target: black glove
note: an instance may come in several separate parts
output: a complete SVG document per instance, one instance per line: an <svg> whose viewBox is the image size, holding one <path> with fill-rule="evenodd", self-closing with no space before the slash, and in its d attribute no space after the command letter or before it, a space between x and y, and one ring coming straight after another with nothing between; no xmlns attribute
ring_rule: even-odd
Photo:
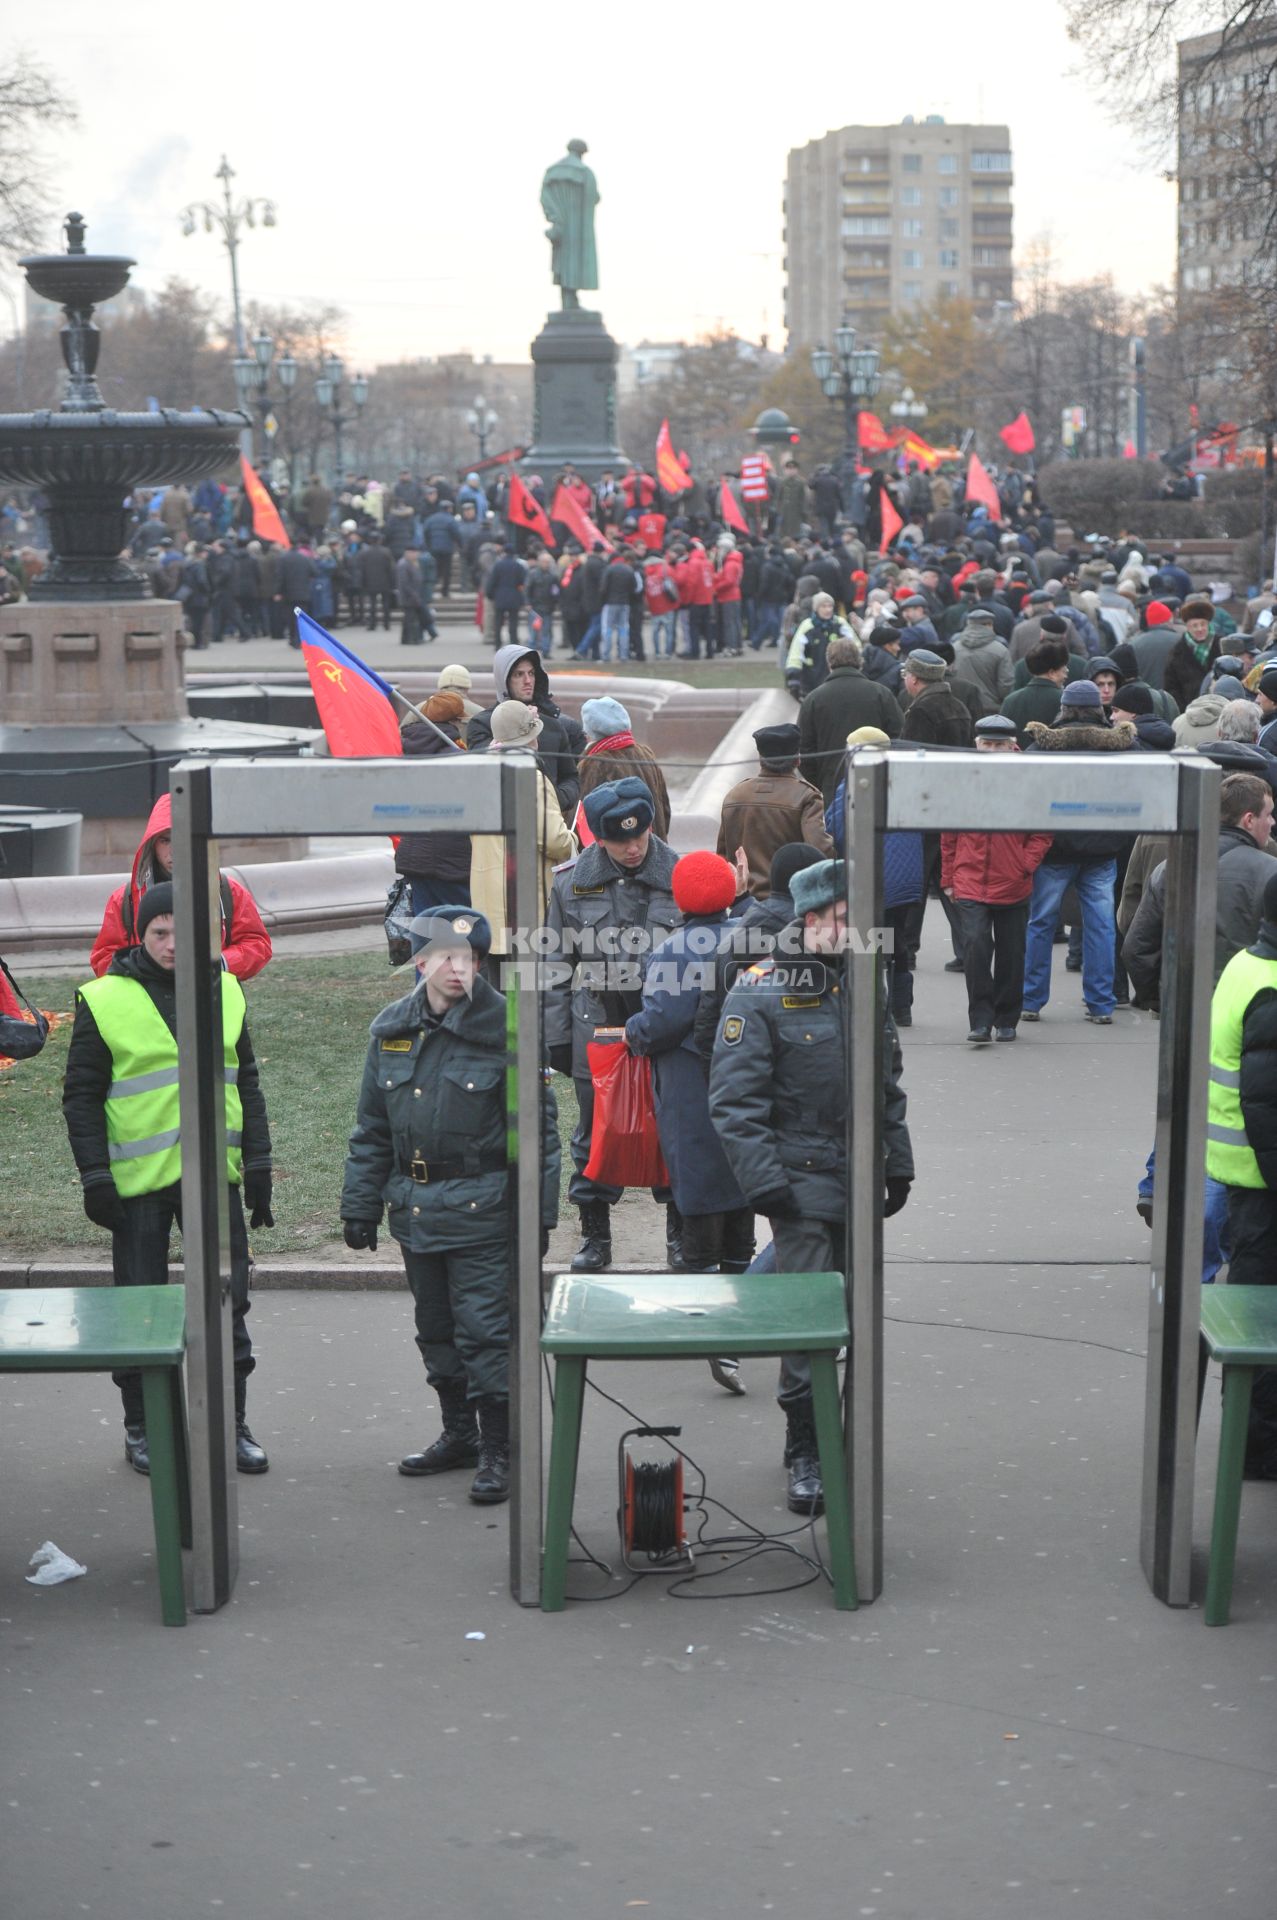
<svg viewBox="0 0 1277 1920"><path fill-rule="evenodd" d="M548 1050L549 1063L554 1072L570 1077L572 1068L572 1048L570 1043L552 1046Z"/></svg>
<svg viewBox="0 0 1277 1920"><path fill-rule="evenodd" d="M273 1228L275 1223L271 1207L273 1177L270 1168L249 1170L243 1172L243 1200L250 1213L250 1225L252 1229Z"/></svg>
<svg viewBox="0 0 1277 1920"><path fill-rule="evenodd" d="M347 1219L343 1221L343 1234L346 1245L353 1250L376 1250L378 1242L378 1223L370 1220Z"/></svg>
<svg viewBox="0 0 1277 1920"><path fill-rule="evenodd" d="M770 1218L790 1219L799 1217L799 1208L791 1186L784 1186L766 1192L754 1198L751 1203L755 1212Z"/></svg>
<svg viewBox="0 0 1277 1920"><path fill-rule="evenodd" d="M551 1228L543 1226L541 1230L540 1245L540 1255L543 1262L548 1255L551 1235Z"/></svg>
<svg viewBox="0 0 1277 1920"><path fill-rule="evenodd" d="M885 1183L885 1197L883 1211L883 1218L892 1216L901 1210L907 1202L910 1194L912 1182L910 1178L902 1176L887 1176Z"/></svg>
<svg viewBox="0 0 1277 1920"><path fill-rule="evenodd" d="M107 1230L116 1230L124 1227L125 1215L121 1201L113 1180L92 1184L84 1189L83 1204L86 1216L95 1224Z"/></svg>

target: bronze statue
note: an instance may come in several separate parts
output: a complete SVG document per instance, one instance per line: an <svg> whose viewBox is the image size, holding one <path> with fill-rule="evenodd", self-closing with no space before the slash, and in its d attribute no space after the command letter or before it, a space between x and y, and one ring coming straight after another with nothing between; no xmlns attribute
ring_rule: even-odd
<svg viewBox="0 0 1277 1920"><path fill-rule="evenodd" d="M545 231L552 245L552 277L561 290L561 304L564 309L579 308L578 291L598 287L593 211L600 198L593 172L581 159L588 149L584 140L570 139L566 156L546 169L541 187L541 207L550 224Z"/></svg>

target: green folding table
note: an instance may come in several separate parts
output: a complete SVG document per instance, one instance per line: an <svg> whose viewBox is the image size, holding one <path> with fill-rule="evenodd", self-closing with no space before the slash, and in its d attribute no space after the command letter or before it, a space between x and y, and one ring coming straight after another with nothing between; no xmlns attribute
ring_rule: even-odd
<svg viewBox="0 0 1277 1920"><path fill-rule="evenodd" d="M182 1626L186 1620L181 1549L191 1545L189 1478L181 1374L185 1342L185 1289L175 1286L0 1290L0 1372L42 1373L140 1371L150 1463L150 1485L162 1614L165 1625Z"/></svg>
<svg viewBox="0 0 1277 1920"><path fill-rule="evenodd" d="M555 1280L541 1337L541 1349L555 1361L555 1393L541 1589L542 1611L563 1609L587 1365L589 1359L654 1360L808 1353L811 1361L813 1406L823 1483L831 1573L836 1607L851 1611L858 1605L852 1545L850 1505L839 1403L836 1356L850 1342L844 1276L828 1272L805 1274L658 1274L559 1275Z"/></svg>
<svg viewBox="0 0 1277 1920"><path fill-rule="evenodd" d="M1277 1364L1277 1286L1212 1286L1201 1290L1202 1343L1206 1354L1220 1362L1223 1374L1223 1406L1204 1620L1209 1627L1227 1624L1230 1611L1252 1385L1257 1370Z"/></svg>

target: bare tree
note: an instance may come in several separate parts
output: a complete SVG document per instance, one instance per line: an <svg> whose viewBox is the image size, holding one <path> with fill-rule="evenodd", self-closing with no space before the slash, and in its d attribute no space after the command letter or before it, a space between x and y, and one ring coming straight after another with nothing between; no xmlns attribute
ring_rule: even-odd
<svg viewBox="0 0 1277 1920"><path fill-rule="evenodd" d="M74 124L78 109L48 69L35 62L25 51L17 50L0 63L0 261L11 261L24 251L39 244L50 213L50 182L40 136L56 126Z"/></svg>

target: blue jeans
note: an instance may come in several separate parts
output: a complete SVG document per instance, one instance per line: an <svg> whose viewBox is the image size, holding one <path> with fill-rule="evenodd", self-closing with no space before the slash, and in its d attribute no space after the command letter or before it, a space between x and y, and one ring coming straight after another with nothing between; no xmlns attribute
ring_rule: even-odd
<svg viewBox="0 0 1277 1920"><path fill-rule="evenodd" d="M755 621L751 622L751 644L754 651L758 651L765 645L778 644L783 608L780 604L757 602L756 606L757 616Z"/></svg>
<svg viewBox="0 0 1277 1920"><path fill-rule="evenodd" d="M671 609L653 616L652 626L653 658L673 657L675 650L675 635L677 615L675 610Z"/></svg>
<svg viewBox="0 0 1277 1920"><path fill-rule="evenodd" d="M615 642L617 661L624 661L629 659L629 605L616 605L605 605L602 610L602 638L599 656L601 661L608 661L612 656L612 649Z"/></svg>
<svg viewBox="0 0 1277 1920"><path fill-rule="evenodd" d="M1045 860L1035 873L1026 946L1024 1004L1026 1011L1039 1011L1050 998L1052 944L1062 899L1070 883L1075 886L1082 911L1083 933L1083 995L1090 1012L1112 1015L1114 1004L1115 911L1114 906L1115 862L1114 858L1055 863Z"/></svg>
<svg viewBox="0 0 1277 1920"><path fill-rule="evenodd" d="M1227 1187L1207 1174L1205 1180L1203 1235L1203 1252L1202 1285L1212 1284L1222 1266L1229 1262L1231 1254ZM1155 1148L1148 1156L1145 1173L1138 1183L1138 1198L1152 1202L1154 1193Z"/></svg>
<svg viewBox="0 0 1277 1920"><path fill-rule="evenodd" d="M576 657L581 658L589 656L597 659L599 640L601 630L602 616L601 611L591 617L580 642L576 649Z"/></svg>

